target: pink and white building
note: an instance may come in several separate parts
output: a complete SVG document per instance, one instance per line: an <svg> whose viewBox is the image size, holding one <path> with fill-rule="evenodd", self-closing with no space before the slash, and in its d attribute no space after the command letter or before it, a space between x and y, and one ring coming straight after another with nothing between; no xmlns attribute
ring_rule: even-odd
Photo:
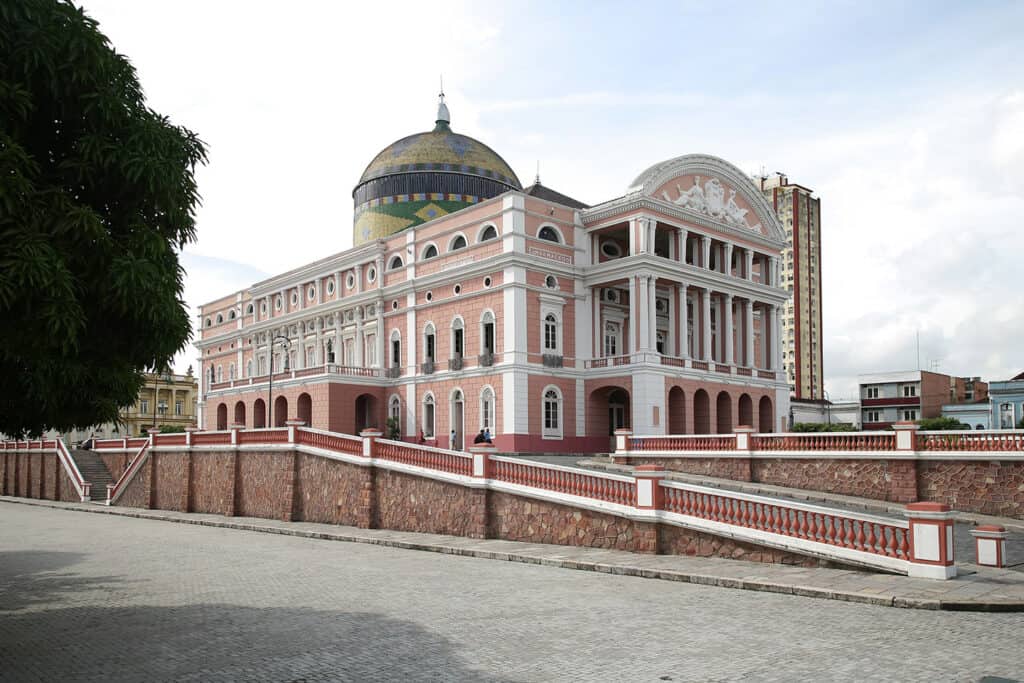
<svg viewBox="0 0 1024 683"><path fill-rule="evenodd" d="M641 173L623 195L589 207L536 183L524 189L502 159L480 142L451 132L443 101L435 130L401 139L378 155L356 187L355 247L226 295L201 307L199 424L209 430L224 429L233 423L257 428L299 418L315 428L351 433L395 419L403 439L464 448L481 428L489 429L499 450L509 452L606 452L613 429L630 426L638 434L729 433L744 423L766 432L784 430L789 409L788 386L781 371L780 314L788 295L779 285L780 257L786 238L774 211L751 180L735 166L710 155L684 155L656 164Z"/></svg>

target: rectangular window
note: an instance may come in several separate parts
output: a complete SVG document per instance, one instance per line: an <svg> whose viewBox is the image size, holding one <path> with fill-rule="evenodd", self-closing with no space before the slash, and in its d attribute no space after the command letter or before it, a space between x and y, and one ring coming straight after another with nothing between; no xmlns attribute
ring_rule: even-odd
<svg viewBox="0 0 1024 683"><path fill-rule="evenodd" d="M463 354L463 329L456 329L454 332L454 341L453 345L454 351L454 357L461 357Z"/></svg>
<svg viewBox="0 0 1024 683"><path fill-rule="evenodd" d="M484 323L484 352L494 354L494 323Z"/></svg>
<svg viewBox="0 0 1024 683"><path fill-rule="evenodd" d="M426 335L426 347L425 354L428 361L435 361L435 338L433 334Z"/></svg>
<svg viewBox="0 0 1024 683"><path fill-rule="evenodd" d="M392 367L401 367L401 342L397 338L392 341Z"/></svg>
<svg viewBox="0 0 1024 683"><path fill-rule="evenodd" d="M617 326L609 325L605 332L604 341L604 356L609 357L618 355L618 330Z"/></svg>
<svg viewBox="0 0 1024 683"><path fill-rule="evenodd" d="M917 419L917 410L903 410L903 420L908 421L913 421Z"/></svg>
<svg viewBox="0 0 1024 683"><path fill-rule="evenodd" d="M545 402L545 429L558 431L559 426L558 406L557 402L549 400Z"/></svg>
<svg viewBox="0 0 1024 683"><path fill-rule="evenodd" d="M424 436L427 438L433 438L434 434L434 406L432 402L425 405L424 418Z"/></svg>
<svg viewBox="0 0 1024 683"><path fill-rule="evenodd" d="M149 407L148 400L144 399L140 401L140 413L145 414L149 412Z"/></svg>
<svg viewBox="0 0 1024 683"><path fill-rule="evenodd" d="M864 421L868 423L873 423L880 422L880 411L865 411Z"/></svg>
<svg viewBox="0 0 1024 683"><path fill-rule="evenodd" d="M878 387L867 387L866 392L866 398L878 398Z"/></svg>
<svg viewBox="0 0 1024 683"><path fill-rule="evenodd" d="M181 416L184 414L183 409L183 401L175 401L175 416Z"/></svg>
<svg viewBox="0 0 1024 683"><path fill-rule="evenodd" d="M907 385L903 387L903 397L912 397L916 396L916 386L912 385Z"/></svg>

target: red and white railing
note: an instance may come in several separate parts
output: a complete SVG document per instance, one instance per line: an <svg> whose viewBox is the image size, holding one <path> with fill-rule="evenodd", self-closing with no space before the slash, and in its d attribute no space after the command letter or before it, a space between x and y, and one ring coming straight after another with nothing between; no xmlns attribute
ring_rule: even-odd
<svg viewBox="0 0 1024 683"><path fill-rule="evenodd" d="M362 456L364 448L362 438L354 436L303 427L298 429L297 439L299 443L324 450ZM240 437L249 432L241 432Z"/></svg>
<svg viewBox="0 0 1024 683"><path fill-rule="evenodd" d="M373 445L373 456L385 460L448 473L466 476L472 476L472 456L467 453L378 438Z"/></svg>
<svg viewBox="0 0 1024 683"><path fill-rule="evenodd" d="M589 472L577 469L501 456L490 456L490 472L492 480L523 486L627 506L634 506L636 502L636 487L634 478L626 476L604 473Z"/></svg>
<svg viewBox="0 0 1024 683"><path fill-rule="evenodd" d="M792 539L906 562L910 557L909 522L806 504L662 480L665 511L776 536L779 545L784 545ZM844 554L845 559L871 564L873 559ZM900 569L901 564L886 562L887 568Z"/></svg>
<svg viewBox="0 0 1024 683"><path fill-rule="evenodd" d="M777 433L757 434L751 427L737 427L732 434L695 434L634 436L627 430L617 430L617 455L656 455L660 457L683 456L709 451L733 451L743 455L771 457L775 454L813 454L827 457L829 453L848 455L862 453L867 457L896 453L911 457L916 453L938 454L943 453L981 454L996 453L1011 453L1024 455L1024 430L958 431L919 431L914 424L896 423L893 431L840 432L822 433Z"/></svg>
<svg viewBox="0 0 1024 683"><path fill-rule="evenodd" d="M629 438L629 449L635 451L665 451L684 450L707 451L731 451L736 449L736 440L733 434L724 434L720 435L680 435L633 437Z"/></svg>
<svg viewBox="0 0 1024 683"><path fill-rule="evenodd" d="M143 442L137 453L132 457L124 471L115 483L108 486L106 494L106 504L111 505L117 501L124 492L128 485L136 475L147 458L150 446L148 438Z"/></svg>
<svg viewBox="0 0 1024 683"><path fill-rule="evenodd" d="M69 477L81 502L89 501L91 496L91 484L85 481L74 459L71 455L62 439L57 439L54 444L57 455Z"/></svg>

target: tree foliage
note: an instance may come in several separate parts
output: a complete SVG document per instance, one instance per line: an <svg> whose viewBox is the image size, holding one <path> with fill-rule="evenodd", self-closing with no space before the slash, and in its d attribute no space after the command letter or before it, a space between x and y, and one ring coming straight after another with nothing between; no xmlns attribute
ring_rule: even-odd
<svg viewBox="0 0 1024 683"><path fill-rule="evenodd" d="M177 254L195 235L194 211L199 199L193 170L205 160L205 146L193 133L148 108L132 64L114 50L95 22L70 3L54 0L6 0L0 4L0 340L0 431L9 434L37 433L48 428L63 430L116 420L119 407L135 402L145 368L165 366L190 338L191 324L183 299L183 273Z"/></svg>
<svg viewBox="0 0 1024 683"><path fill-rule="evenodd" d="M965 424L954 418L950 417L935 417L920 419L916 421L922 431L968 430L972 429L969 425Z"/></svg>
<svg viewBox="0 0 1024 683"><path fill-rule="evenodd" d="M796 432L848 432L857 431L853 424L836 422L831 424L821 423L794 423L791 431Z"/></svg>

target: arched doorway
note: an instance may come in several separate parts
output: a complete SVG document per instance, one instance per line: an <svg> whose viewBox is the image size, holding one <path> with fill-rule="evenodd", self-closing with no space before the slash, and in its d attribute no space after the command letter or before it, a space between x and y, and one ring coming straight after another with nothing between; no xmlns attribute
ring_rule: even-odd
<svg viewBox="0 0 1024 683"><path fill-rule="evenodd" d="M630 401L630 394L625 388L614 386L605 386L591 392L588 400L587 411L587 434L591 437L609 436L609 448L614 451L615 445L612 436L615 430L621 428L628 428L631 422Z"/></svg>
<svg viewBox="0 0 1024 683"><path fill-rule="evenodd" d="M764 396L759 400L759 431L762 433L770 433L774 431L774 411L770 397Z"/></svg>
<svg viewBox="0 0 1024 683"><path fill-rule="evenodd" d="M629 394L623 389L616 389L608 395L609 434L613 435L615 429L626 428L630 422L629 403Z"/></svg>
<svg viewBox="0 0 1024 683"><path fill-rule="evenodd" d="M310 395L307 393L303 393L298 396L296 412L297 419L304 421L306 426L312 426L312 404Z"/></svg>
<svg viewBox="0 0 1024 683"><path fill-rule="evenodd" d="M674 387L669 391L668 398L668 433L673 434L686 434L685 413L685 396L683 390L679 387Z"/></svg>
<svg viewBox="0 0 1024 683"><path fill-rule="evenodd" d="M288 404L287 399L283 396L279 396L274 400L273 411L273 426L278 427L284 427L286 422L288 419Z"/></svg>
<svg viewBox="0 0 1024 683"><path fill-rule="evenodd" d="M452 391L450 398L450 417L449 448L456 450L463 450L465 442L464 395L460 388ZM454 439L451 438L451 431L455 432Z"/></svg>
<svg viewBox="0 0 1024 683"><path fill-rule="evenodd" d="M356 398L355 405L355 434L359 434L362 431L370 427L376 427L376 400L371 394L361 394Z"/></svg>
<svg viewBox="0 0 1024 683"><path fill-rule="evenodd" d="M217 418L216 430L227 430L227 407L225 403L220 403L217 408Z"/></svg>
<svg viewBox="0 0 1024 683"><path fill-rule="evenodd" d="M694 415L693 420L693 432L696 434L707 434L711 433L710 424L710 399L708 393L703 389L699 389L694 393L693 404L694 404L693 411Z"/></svg>
<svg viewBox="0 0 1024 683"><path fill-rule="evenodd" d="M258 398L253 405L253 421L252 423L254 428L266 428L266 404L262 398Z"/></svg>
<svg viewBox="0 0 1024 683"><path fill-rule="evenodd" d="M239 401L235 403L234 412L234 424L245 425L246 423L246 407L244 401Z"/></svg>
<svg viewBox="0 0 1024 683"><path fill-rule="evenodd" d="M739 399L738 410L738 425L754 427L753 416L752 398L744 392Z"/></svg>
<svg viewBox="0 0 1024 683"><path fill-rule="evenodd" d="M727 392L722 391L718 394L716 402L717 424L717 433L722 434L727 434L732 432L733 426L731 397Z"/></svg>

